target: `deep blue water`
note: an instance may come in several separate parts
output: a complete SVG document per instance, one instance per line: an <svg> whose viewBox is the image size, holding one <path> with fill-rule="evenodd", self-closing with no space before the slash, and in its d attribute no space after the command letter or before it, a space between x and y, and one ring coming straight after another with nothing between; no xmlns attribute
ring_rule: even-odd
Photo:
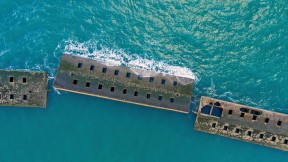
<svg viewBox="0 0 288 162"><path fill-rule="evenodd" d="M288 153L283 151L195 131L193 127L195 117L192 113L188 115L165 111L103 99L75 94L55 91L51 86L62 52L85 55L92 55L124 64L134 60L144 66L150 65L164 71L168 69L167 65L185 67L192 71L197 78L194 90L196 100L192 107L194 110L200 96L205 95L252 106L288 113L288 0L268 1L249 0L245 1L164 1L156 0L150 1L116 0L112 1L104 0L67 1L59 0L47 1L9 0L0 0L0 69L28 69L49 71L50 81L47 109L40 109L5 107L0 108L0 162L13 161L19 162L86 161L191 161L288 161Z"/></svg>

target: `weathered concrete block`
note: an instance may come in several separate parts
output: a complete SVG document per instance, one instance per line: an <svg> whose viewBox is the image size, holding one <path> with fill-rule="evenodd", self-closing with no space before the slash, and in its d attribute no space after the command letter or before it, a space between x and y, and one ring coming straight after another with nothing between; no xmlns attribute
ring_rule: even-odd
<svg viewBox="0 0 288 162"><path fill-rule="evenodd" d="M136 69L123 66L106 66L103 62L71 55L63 54L57 73L54 86L57 89L78 93L95 96L117 100L132 103L169 110L187 113L189 112L189 110L192 93L193 84L194 80L189 78L180 77L172 75L164 74L146 70Z"/></svg>
<svg viewBox="0 0 288 162"><path fill-rule="evenodd" d="M39 107L44 108L46 107L47 93L47 88L48 84L47 73L43 72L26 71L6 70L0 70L0 106L12 106L35 107Z"/></svg>
<svg viewBox="0 0 288 162"><path fill-rule="evenodd" d="M197 116L194 128L197 130L219 135L254 143L276 148L284 150L288 150L288 115L266 110L251 107L233 103L211 98L202 96L199 107L197 112Z"/></svg>

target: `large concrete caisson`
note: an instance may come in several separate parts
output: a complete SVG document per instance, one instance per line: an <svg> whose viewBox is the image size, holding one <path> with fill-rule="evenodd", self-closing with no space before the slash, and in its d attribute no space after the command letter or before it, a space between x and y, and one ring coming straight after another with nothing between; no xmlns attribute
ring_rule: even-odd
<svg viewBox="0 0 288 162"><path fill-rule="evenodd" d="M255 108L233 103L211 98L206 97L202 97L200 103L195 124L195 129L201 131L219 135L263 145L272 147L284 150L288 150L288 115L261 109Z"/></svg>
<svg viewBox="0 0 288 162"><path fill-rule="evenodd" d="M47 93L47 88L48 84L47 73L43 72L26 71L6 70L0 70L0 106L12 106L35 107L39 107L44 108L46 107Z"/></svg>
<svg viewBox="0 0 288 162"><path fill-rule="evenodd" d="M152 71L136 69L123 66L107 66L102 62L77 56L67 54L63 54L61 62L59 66L54 84L54 88L72 92L101 97L153 107L186 113L188 113L192 94L193 83L193 79L158 73Z"/></svg>

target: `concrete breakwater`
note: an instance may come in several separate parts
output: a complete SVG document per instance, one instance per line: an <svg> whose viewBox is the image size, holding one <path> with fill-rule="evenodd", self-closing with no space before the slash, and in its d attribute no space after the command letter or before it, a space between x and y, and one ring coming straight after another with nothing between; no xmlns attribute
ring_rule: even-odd
<svg viewBox="0 0 288 162"><path fill-rule="evenodd" d="M131 68L123 66L107 66L103 63L95 60L80 57L66 54L63 54L57 73L54 84L54 88L72 92L101 97L148 106L158 108L180 112L187 113L189 112L192 91L194 80L189 78L160 73L157 73L153 71Z"/></svg>
<svg viewBox="0 0 288 162"><path fill-rule="evenodd" d="M189 113L194 83L194 79L169 74L159 73L149 70L138 69L122 66L109 66L102 62L87 58L67 54L63 54L54 82L53 86L57 89L75 93L100 97L125 102L184 113ZM196 130L240 140L284 150L288 150L288 115L225 101L208 97L202 96L196 114L196 119L194 127ZM44 107L46 107L47 95L47 73L43 72L12 70L0 70L0 106Z"/></svg>
<svg viewBox="0 0 288 162"><path fill-rule="evenodd" d="M271 111L265 110L260 109L234 103L211 98L202 96L200 102L198 110L195 124L194 128L197 130L228 137L266 146L272 147L284 150L288 150L288 115Z"/></svg>
<svg viewBox="0 0 288 162"><path fill-rule="evenodd" d="M48 84L47 73L45 72L26 71L20 70L0 70L0 106L10 106L39 107L46 108L47 92L47 88Z"/></svg>

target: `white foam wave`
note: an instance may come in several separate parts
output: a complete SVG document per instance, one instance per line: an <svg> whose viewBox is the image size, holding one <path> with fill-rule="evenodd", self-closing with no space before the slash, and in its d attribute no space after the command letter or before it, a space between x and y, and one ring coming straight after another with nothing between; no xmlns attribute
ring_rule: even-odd
<svg viewBox="0 0 288 162"><path fill-rule="evenodd" d="M65 41L65 45L64 50L65 53L80 56L85 58L89 58L97 60L102 62L108 66L115 66L124 65L132 68L148 70L154 71L159 73L170 74L181 77L189 78L194 79L198 79L190 69L186 67L182 67L174 65L170 65L164 61L157 61L153 59L147 59L140 56L136 54L128 54L122 49L116 50L105 47L99 44L99 42L94 40L90 40L86 42L80 43L76 41L69 40ZM140 74L144 76L150 76L154 73L152 72L148 74Z"/></svg>

